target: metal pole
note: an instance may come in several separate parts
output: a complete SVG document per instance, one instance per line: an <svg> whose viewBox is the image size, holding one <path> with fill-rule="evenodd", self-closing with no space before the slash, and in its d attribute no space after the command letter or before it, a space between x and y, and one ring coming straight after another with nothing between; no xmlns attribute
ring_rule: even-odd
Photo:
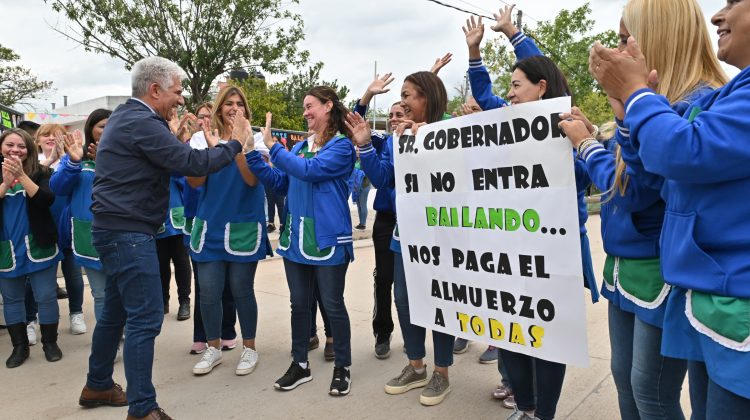
<svg viewBox="0 0 750 420"><path fill-rule="evenodd" d="M517 13L517 17L516 26L519 31L523 31L522 24L522 20L523 14L522 10L519 9Z"/></svg>
<svg viewBox="0 0 750 420"><path fill-rule="evenodd" d="M372 114L371 121L373 121L373 129L377 128L376 127L377 122L376 107L377 99L377 95L373 97L373 104L371 108L372 110ZM375 59L374 66L374 77L372 78L377 78L377 62Z"/></svg>

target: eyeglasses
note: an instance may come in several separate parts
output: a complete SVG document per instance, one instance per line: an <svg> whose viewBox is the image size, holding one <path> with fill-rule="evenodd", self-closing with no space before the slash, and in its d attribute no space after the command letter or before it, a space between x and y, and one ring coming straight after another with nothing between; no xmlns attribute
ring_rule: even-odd
<svg viewBox="0 0 750 420"><path fill-rule="evenodd" d="M209 118L212 116L209 114L198 114L197 117L199 119Z"/></svg>

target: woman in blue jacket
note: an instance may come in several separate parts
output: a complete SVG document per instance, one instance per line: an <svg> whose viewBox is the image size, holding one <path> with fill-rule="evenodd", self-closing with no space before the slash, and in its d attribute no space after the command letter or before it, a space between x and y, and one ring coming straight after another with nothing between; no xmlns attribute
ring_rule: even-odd
<svg viewBox="0 0 750 420"><path fill-rule="evenodd" d="M688 360L688 367L693 418L745 418L750 410L750 337L748 317L750 310L750 242L747 200L738 199L750 192L749 149L743 141L750 129L747 113L750 97L750 0L731 1L711 19L719 31L718 58L742 70L723 88L697 99L682 115L670 107L669 100L648 88L649 69L647 62L634 38L629 38L625 52L610 50L596 44L590 56L590 69L608 95L624 103L624 128L629 130L629 145L637 150L646 171L665 178L662 193L667 205L660 241L663 278L672 288L665 309L661 350L663 355Z"/></svg>
<svg viewBox="0 0 750 420"><path fill-rule="evenodd" d="M602 238L607 255L602 293L609 301L608 316L610 341L612 353L611 368L617 390L621 417L626 420L644 418L679 419L684 418L680 402L681 389L687 370L687 361L660 355L664 314L671 287L665 283L661 273L659 239L664 218L665 202L659 195L664 178L642 171L643 163L628 145L628 131L622 127L623 109L615 102L618 129L609 151L595 141L590 140L590 124L579 111L561 117L579 121L565 121L560 124L586 164L587 171L599 189L606 192L602 197L601 220ZM692 102L727 82L713 51L699 5L693 0L631 0L624 8L620 29L620 49L624 49L631 34L640 41L647 63L661 74L670 77L656 88L679 114L685 111ZM659 23L671 19L690 36L672 37L673 28ZM669 39L674 45L664 46L664 39Z"/></svg>
<svg viewBox="0 0 750 420"><path fill-rule="evenodd" d="M448 371L453 362L453 352L454 336L435 331L432 332L435 363L433 376L427 381L427 368L424 362L426 328L411 324L406 280L398 233L398 226L395 227L391 248L394 253L394 298L408 358L408 363L399 375L388 382L385 386L385 392L392 395L405 393L412 389L425 387L420 396L420 403L427 405L436 405L442 402L451 390ZM407 76L401 89L401 105L405 112L405 120L395 132L398 137L407 127L416 132L420 126L441 120L447 108L447 93L441 80L431 72L422 71ZM395 209L395 175L393 163L393 137L388 137L381 158L373 147L369 127L359 114L350 114L348 121L360 150L360 157L363 170L377 188L389 188L394 191L391 195L391 201Z"/></svg>
<svg viewBox="0 0 750 420"><path fill-rule="evenodd" d="M70 141L66 141L65 150L66 154L62 158L57 170L53 174L50 180L50 188L57 196L66 196L70 198L70 215L65 224L72 237L72 250L77 263L84 267L94 301L94 311L95 319L99 319L104 303L106 283L106 275L103 270L99 257L91 242L91 222L93 217L90 208L92 202L91 195L96 165L96 147L108 119L112 112L105 109L96 109L90 114L84 128L84 144L80 145Z"/></svg>
<svg viewBox="0 0 750 420"><path fill-rule="evenodd" d="M499 361L507 371L512 388L517 409L510 417L515 420L537 417L543 420L553 419L561 392L566 369L565 365L501 349ZM493 30L504 32L514 46L518 60L514 66L508 96L511 105L571 95L564 75L551 60L543 56L531 39L519 31L510 21L512 7L506 7L497 17L497 22ZM472 17L464 31L469 49L469 77L474 98L484 111L510 105L504 99L494 95L488 71L482 64L479 46L483 35L481 20L476 25ZM586 189L592 183L581 160L574 159L581 247L583 280L585 286L590 290L593 303L599 299L585 224L588 218L587 208L584 198Z"/></svg>
<svg viewBox="0 0 750 420"><path fill-rule="evenodd" d="M298 142L289 153L281 144L274 143L270 131L271 115L267 115L264 141L270 150L272 167L263 161L259 152L250 152L246 163L268 188L273 188L276 193L287 195L287 219L280 237L278 253L283 256L288 285L290 290L293 361L287 371L274 385L277 390L290 390L312 379L307 356L310 336L312 294L316 281L320 292L321 302L328 316L332 331L335 355L334 370L329 394L336 396L346 395L350 392L351 335L349 318L344 301L345 274L353 257L351 216L348 204L349 188L348 181L356 159L354 148L345 121L347 110L331 87L317 86L308 91L303 102L305 119L313 134L305 141Z"/></svg>
<svg viewBox="0 0 750 420"><path fill-rule="evenodd" d="M200 287L200 307L208 346L201 359L193 368L193 373L197 375L207 374L222 361L221 337L223 313L222 298L227 281L233 295L242 333L243 350L235 371L236 375L249 375L255 368L259 359L255 345L258 317L258 310L254 290L254 280L258 261L272 254L266 232L264 189L247 167L244 156L237 154L236 162L206 177L187 179L192 187L202 186L192 227L190 245L191 255L195 261ZM206 139L209 147L239 136L249 137L253 134L245 117L251 114L243 91L234 86L227 86L217 95L211 123L220 137L215 137L207 133Z"/></svg>
<svg viewBox="0 0 750 420"><path fill-rule="evenodd" d="M26 281L30 282L37 303L43 347L46 359L51 362L59 361L63 356L57 344L57 332L59 312L56 296L56 268L63 256L57 245L57 229L50 210L55 198L49 187L50 170L39 163L36 146L30 135L23 130L11 129L0 134L0 148L2 155L2 182L0 186L0 290L4 303L4 315L14 349L6 362L6 367L13 368L20 366L29 357L29 345L25 321L25 307Z"/></svg>

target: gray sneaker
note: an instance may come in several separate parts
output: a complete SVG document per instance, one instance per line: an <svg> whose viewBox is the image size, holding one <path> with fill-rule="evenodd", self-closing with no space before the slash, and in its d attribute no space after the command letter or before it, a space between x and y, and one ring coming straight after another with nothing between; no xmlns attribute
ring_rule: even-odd
<svg viewBox="0 0 750 420"><path fill-rule="evenodd" d="M454 342L453 353L456 354L460 354L464 353L468 350L469 342L468 340L461 338L456 338Z"/></svg>
<svg viewBox="0 0 750 420"><path fill-rule="evenodd" d="M412 389L423 387L428 383L426 371L426 366L421 374L416 372L414 368L409 364L404 368L399 376L390 380L385 386L385 392L388 394L395 395L404 393Z"/></svg>
<svg viewBox="0 0 750 420"><path fill-rule="evenodd" d="M539 418L535 416L530 416L524 412L516 409L507 419L508 420L539 420Z"/></svg>
<svg viewBox="0 0 750 420"><path fill-rule="evenodd" d="M442 402L451 390L449 380L437 371L434 371L432 377L420 396L420 404L427 406L431 406L436 405Z"/></svg>
<svg viewBox="0 0 750 420"><path fill-rule="evenodd" d="M390 335L387 339L381 342L376 342L375 349L375 357L379 359L387 359L390 355Z"/></svg>

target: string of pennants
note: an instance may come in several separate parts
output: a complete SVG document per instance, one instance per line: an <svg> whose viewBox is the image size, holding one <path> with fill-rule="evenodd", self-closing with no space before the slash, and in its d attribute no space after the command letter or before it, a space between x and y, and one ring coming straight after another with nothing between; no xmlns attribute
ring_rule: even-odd
<svg viewBox="0 0 750 420"><path fill-rule="evenodd" d="M31 112L27 112L23 115L25 120L33 120L37 118L43 121L48 120L53 120L59 118L82 117L88 117L88 114L79 114L57 113L43 113Z"/></svg>

